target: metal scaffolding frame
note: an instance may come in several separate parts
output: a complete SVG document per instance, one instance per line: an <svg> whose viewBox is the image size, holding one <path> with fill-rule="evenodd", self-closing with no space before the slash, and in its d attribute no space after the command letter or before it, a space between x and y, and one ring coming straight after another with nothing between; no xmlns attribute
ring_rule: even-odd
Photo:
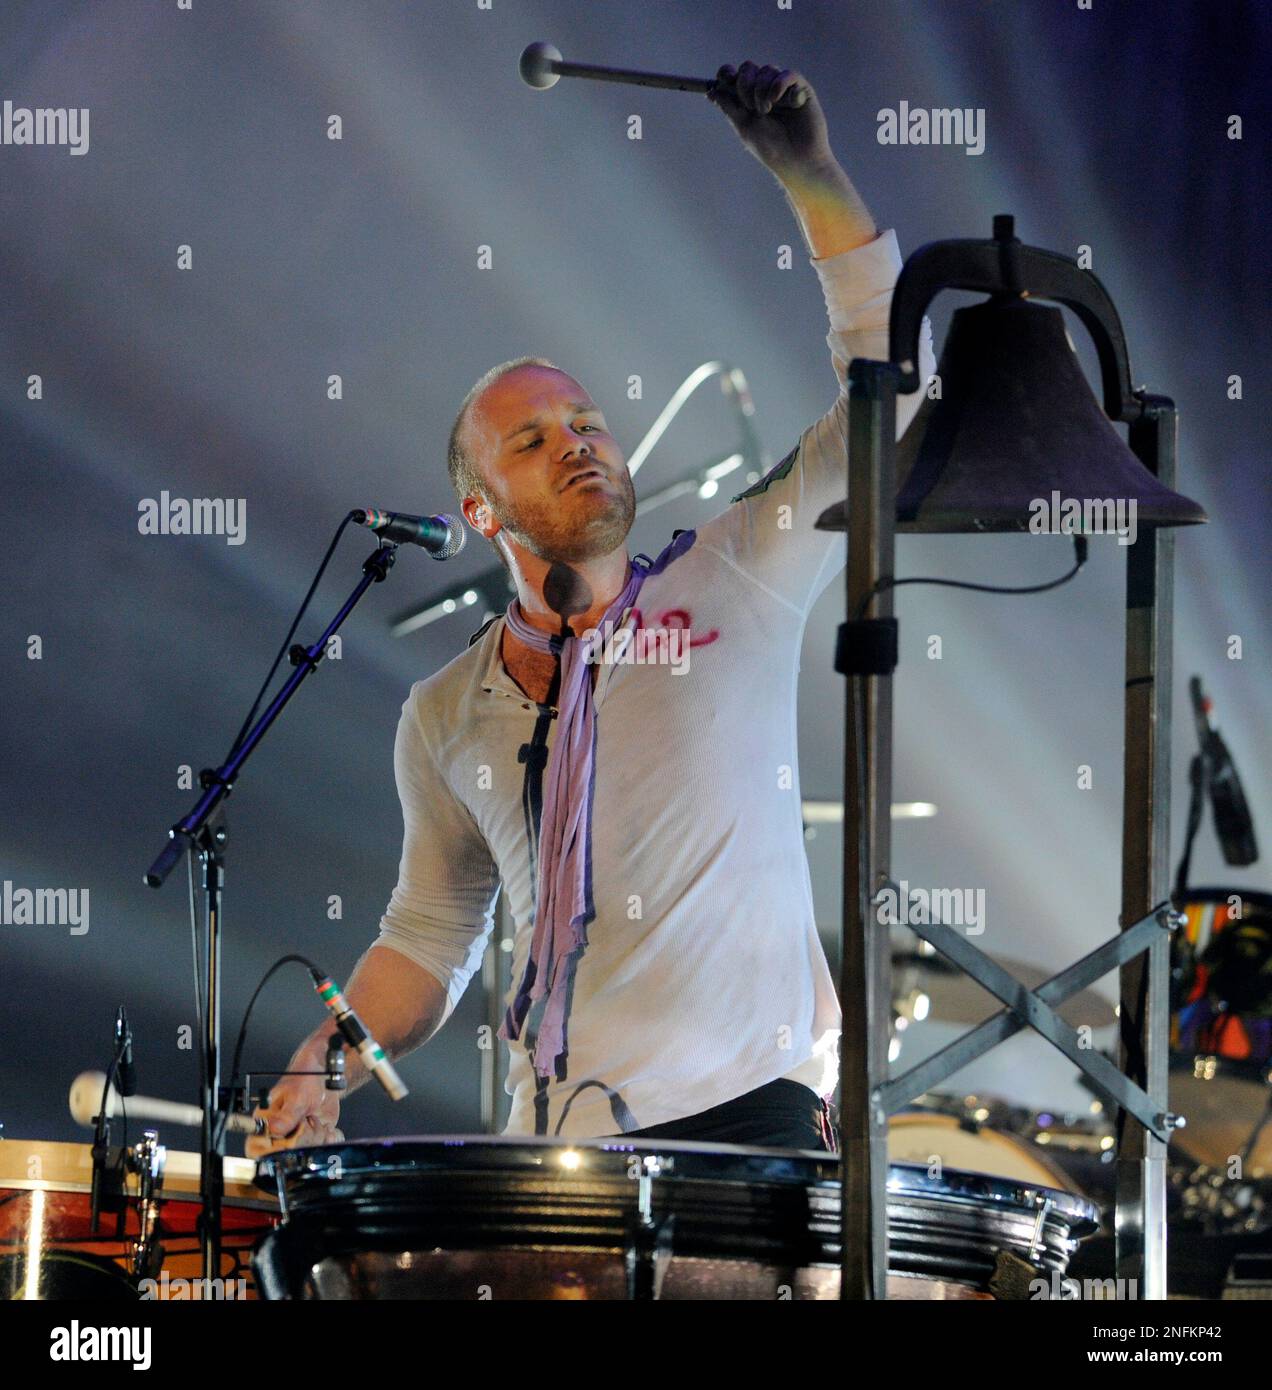
<svg viewBox="0 0 1272 1390"><path fill-rule="evenodd" d="M1173 531L1146 526L1127 549L1121 927L1117 936L1031 992L947 925L916 924L913 929L1002 1002L1006 1008L899 1078L888 1078L891 984L890 933L873 910L881 892L891 887L892 676L848 675L846 701L843 930L840 984L845 1009L841 1048L842 1298L886 1298L888 1117L975 1058L1029 1026L1066 1054L1116 1113L1116 1277L1143 1299L1166 1298L1165 1154L1175 1117L1168 1113L1169 938L1179 920L1170 907L1168 867ZM894 573L897 365L855 358L849 366L847 613L857 614L871 601L875 618L893 617L892 590L875 586ZM1118 1064L1079 1046L1076 1032L1055 1015L1056 1006L1101 975L1120 966L1121 1001ZM1137 393L1128 415L1130 448L1166 488L1175 484L1177 415L1171 400Z"/></svg>

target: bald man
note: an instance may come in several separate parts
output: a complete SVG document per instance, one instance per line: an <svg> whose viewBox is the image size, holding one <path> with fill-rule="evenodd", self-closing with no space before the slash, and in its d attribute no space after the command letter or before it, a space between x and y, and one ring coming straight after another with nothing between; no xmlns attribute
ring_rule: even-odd
<svg viewBox="0 0 1272 1390"><path fill-rule="evenodd" d="M886 359L889 300L901 262L895 234L880 231L832 151L817 94L798 72L748 63L721 68L712 94L748 151L776 176L798 221L825 296L839 397L774 468L697 531L678 531L657 558L627 552L636 505L630 472L602 409L580 381L544 358L522 357L490 369L465 397L452 432L447 463L468 524L496 548L517 589L507 613L489 621L460 656L410 690L398 727L394 766L405 826L400 875L379 929L345 991L388 1054L403 1057L442 1027L483 957L501 889L515 924L512 985L500 1034L509 1044L510 1134L655 1137L821 1150L835 1147L829 1098L837 1082L838 1002L816 929L802 830L795 713L799 650L810 609L845 562L844 538L813 529L818 514L846 494L847 364L855 357ZM335 1138L339 1102L318 1077L290 1077L276 1086L266 1116L271 1134L249 1142L248 1153ZM329 1024L299 1046L291 1067L321 1070ZM919 393L898 400L899 431L918 408ZM934 371L929 324L923 325L921 372ZM349 1090L367 1079L360 1061L349 1057Z"/></svg>

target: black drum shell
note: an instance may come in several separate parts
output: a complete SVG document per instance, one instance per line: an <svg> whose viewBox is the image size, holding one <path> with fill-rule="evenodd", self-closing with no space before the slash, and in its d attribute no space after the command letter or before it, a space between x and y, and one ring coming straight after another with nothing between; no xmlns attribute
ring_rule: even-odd
<svg viewBox="0 0 1272 1390"><path fill-rule="evenodd" d="M839 1164L825 1153L653 1141L531 1139L451 1136L345 1143L272 1155L258 1165L258 1184L278 1193L287 1216L254 1257L261 1292L269 1298L834 1298L839 1291ZM1077 1241L1097 1227L1098 1210L1073 1194L979 1174L892 1163L888 1172L889 1274L905 1280L940 1280L984 1291L1004 1250L1035 1266L1041 1279L1063 1273Z"/></svg>

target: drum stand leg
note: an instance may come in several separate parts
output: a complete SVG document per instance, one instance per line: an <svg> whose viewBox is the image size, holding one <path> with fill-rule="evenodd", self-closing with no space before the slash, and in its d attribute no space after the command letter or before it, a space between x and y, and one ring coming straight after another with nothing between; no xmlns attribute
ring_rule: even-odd
<svg viewBox="0 0 1272 1390"><path fill-rule="evenodd" d="M670 1214L658 1220L640 1219L632 1228L624 1253L627 1294L628 1300L643 1301L660 1299L664 1278L673 1253L674 1214Z"/></svg>

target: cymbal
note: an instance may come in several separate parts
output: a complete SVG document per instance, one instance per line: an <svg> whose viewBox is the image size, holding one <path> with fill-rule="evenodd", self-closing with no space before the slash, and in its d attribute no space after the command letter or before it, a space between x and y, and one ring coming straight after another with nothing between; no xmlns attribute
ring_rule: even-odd
<svg viewBox="0 0 1272 1390"><path fill-rule="evenodd" d="M1171 1057L1169 1087L1171 1109L1185 1116L1186 1124L1173 1138L1172 1146L1199 1162L1223 1169L1241 1150L1266 1112L1269 1100L1268 1069L1202 1055L1190 1056L1175 1054ZM1261 1130L1248 1164L1249 1173L1272 1174L1272 1121Z"/></svg>

